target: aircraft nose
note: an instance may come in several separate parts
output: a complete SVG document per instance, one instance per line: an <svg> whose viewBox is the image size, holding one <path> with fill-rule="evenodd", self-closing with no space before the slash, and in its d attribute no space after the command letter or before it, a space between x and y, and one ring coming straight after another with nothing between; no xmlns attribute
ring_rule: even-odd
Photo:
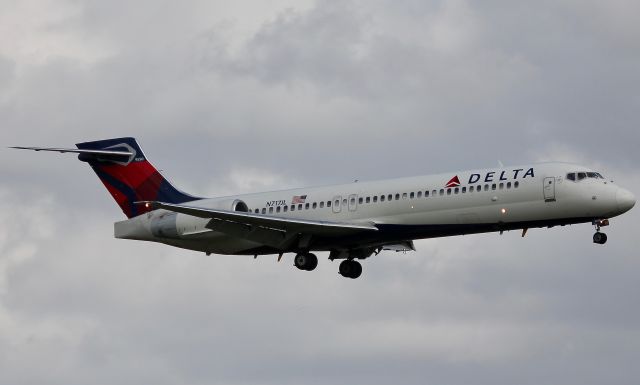
<svg viewBox="0 0 640 385"><path fill-rule="evenodd" d="M623 188L619 188L616 193L616 199L618 207L623 213L631 209L636 203L636 199L634 195L629 191Z"/></svg>

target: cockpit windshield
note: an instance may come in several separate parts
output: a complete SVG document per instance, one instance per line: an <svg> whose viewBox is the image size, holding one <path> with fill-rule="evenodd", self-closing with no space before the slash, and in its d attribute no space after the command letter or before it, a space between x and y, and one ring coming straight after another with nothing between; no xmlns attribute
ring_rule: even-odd
<svg viewBox="0 0 640 385"><path fill-rule="evenodd" d="M566 179L574 181L580 181L587 178L598 179L604 179L604 178L600 173L594 172L571 172L567 174Z"/></svg>

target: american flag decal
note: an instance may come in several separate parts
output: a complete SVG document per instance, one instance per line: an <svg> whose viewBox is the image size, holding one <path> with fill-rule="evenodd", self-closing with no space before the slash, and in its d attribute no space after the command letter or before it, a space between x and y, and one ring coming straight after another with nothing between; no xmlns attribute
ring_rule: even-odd
<svg viewBox="0 0 640 385"><path fill-rule="evenodd" d="M307 195L302 195L300 196L293 196L291 203L292 204L300 204L305 203L305 201L307 197Z"/></svg>

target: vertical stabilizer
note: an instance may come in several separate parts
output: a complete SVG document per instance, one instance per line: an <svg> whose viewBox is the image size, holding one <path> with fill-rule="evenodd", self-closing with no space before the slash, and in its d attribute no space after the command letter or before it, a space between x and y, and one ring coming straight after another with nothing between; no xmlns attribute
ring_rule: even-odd
<svg viewBox="0 0 640 385"><path fill-rule="evenodd" d="M131 218L149 211L146 207L133 203L137 201L157 201L171 203L182 203L199 199L177 189L157 171L155 167L149 162L134 138L127 137L80 143L76 144L77 148L83 150L99 150L94 154L90 152L84 152L79 155L80 160L89 163L107 189L128 218ZM107 151L114 151L130 154L125 156L121 155L116 157L102 154Z"/></svg>

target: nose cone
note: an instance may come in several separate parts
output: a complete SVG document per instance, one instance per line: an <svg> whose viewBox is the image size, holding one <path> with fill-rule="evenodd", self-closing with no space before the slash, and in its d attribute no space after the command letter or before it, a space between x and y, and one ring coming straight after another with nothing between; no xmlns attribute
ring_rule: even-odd
<svg viewBox="0 0 640 385"><path fill-rule="evenodd" d="M617 191L616 196L617 203L619 210L623 213L631 209L636 203L636 199L634 195L629 191L620 187Z"/></svg>

